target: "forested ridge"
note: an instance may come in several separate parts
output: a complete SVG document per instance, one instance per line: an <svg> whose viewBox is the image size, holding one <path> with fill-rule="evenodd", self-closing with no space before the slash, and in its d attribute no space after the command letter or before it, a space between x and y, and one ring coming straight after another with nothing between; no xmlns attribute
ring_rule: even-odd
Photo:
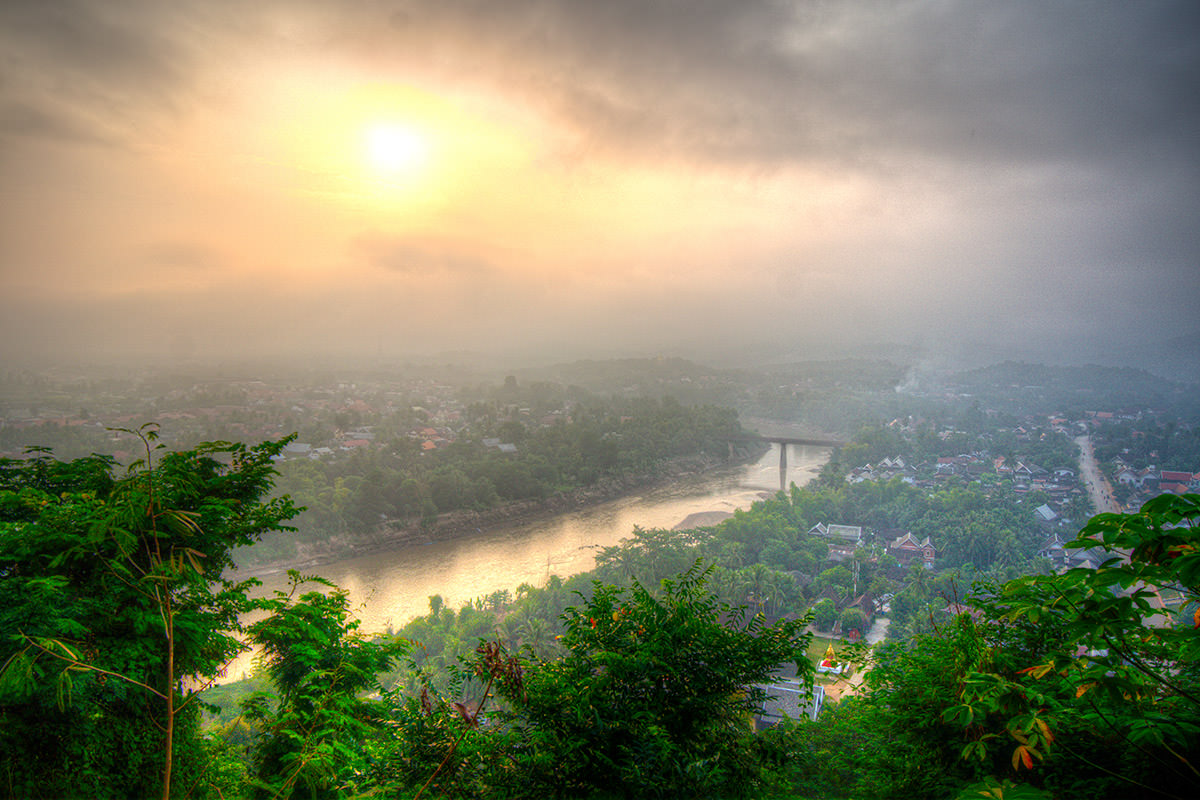
<svg viewBox="0 0 1200 800"><path fill-rule="evenodd" d="M3 654L0 788L6 796L384 797L646 797L838 797L1187 797L1195 781L1200 723L1196 661L1200 558L1193 524L1200 515L1200 497L1165 495L1133 514L1097 516L1072 544L1122 554L1099 567L1049 573L1018 535L1014 562L972 563L972 530L1020 524L1021 513L1006 521L1003 496L971 484L930 494L896 481L791 489L710 528L679 532L636 530L622 545L602 550L593 573L480 598L455 612L433 596L428 614L385 636L359 634L345 592L295 573L293 590L259 600L223 575L234 549L286 524L296 510L287 499L269 500L274 460L287 439L251 447L219 443L173 454L157 451L152 429L142 431L147 457L121 474L102 456L61 463L48 455L0 464L0 631ZM754 734L751 719L773 674L813 680L813 660L829 627L866 629L879 604L849 604L864 593L889 598L895 641L871 651L838 648L866 674L863 689L828 706L815 722L788 722ZM964 531L962 544L937 532L945 569L906 568L868 544L837 565L813 524L834 522ZM234 632L263 647L265 667L257 681L199 693L239 647Z"/></svg>

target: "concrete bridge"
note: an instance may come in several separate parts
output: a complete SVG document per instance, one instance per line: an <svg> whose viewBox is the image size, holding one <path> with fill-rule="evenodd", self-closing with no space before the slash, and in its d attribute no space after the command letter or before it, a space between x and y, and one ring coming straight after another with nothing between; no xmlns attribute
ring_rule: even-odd
<svg viewBox="0 0 1200 800"><path fill-rule="evenodd" d="M766 436L748 434L743 436L729 438L732 448L732 442L755 442L780 445L780 491L787 491L786 479L787 463L787 445L794 445L837 448L844 446L845 442L829 439L817 439L788 437Z"/></svg>

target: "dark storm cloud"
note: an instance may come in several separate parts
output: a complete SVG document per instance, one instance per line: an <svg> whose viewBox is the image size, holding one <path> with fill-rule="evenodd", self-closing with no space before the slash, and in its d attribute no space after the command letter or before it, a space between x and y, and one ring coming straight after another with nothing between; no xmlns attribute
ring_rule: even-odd
<svg viewBox="0 0 1200 800"><path fill-rule="evenodd" d="M0 106L0 137L13 136L37 140L44 140L91 145L110 146L116 143L103 131L98 130L86 120L79 119L70 112L56 108L49 104L33 105L20 102L11 102Z"/></svg>
<svg viewBox="0 0 1200 800"><path fill-rule="evenodd" d="M877 186L880 207L919 205L932 193L958 216L954 229L907 249L885 242L858 257L885 262L876 280L858 287L859 319L895 320L916 301L935 311L945 328L982 342L994 338L982 320L1017 328L1016 339L1043 331L1101 348L1105 331L1148 329L1146 316L1184 320L1200 298L1199 228L1200 188L1200 4L1185 2L1112 3L1040 2L966 3L928 1L881 3L677 2L427 2L413 0L372 35L447 71L503 84L566 121L577 137L575 158L606 152L651 163L661 158L698 165L771 170L796 163L863 177ZM866 229L888 223L867 209L858 223ZM896 292L871 292L890 283Z"/></svg>
<svg viewBox="0 0 1200 800"><path fill-rule="evenodd" d="M440 97L536 119L531 139L545 163L619 171L630 167L672 180L687 172L748 185L765 175L798 196L762 202L764 238L779 241L754 255L715 253L738 267L709 273L655 245L612 238L611 271L598 255L586 263L612 278L604 295L564 264L542 299L520 275L529 241L501 252L503 233L446 227L428 235L402 236L386 229L354 239L342 229L313 260L351 253L356 271L338 305L356 324L401 283L416 304L423 280L432 280L430 332L452 304L505 302L489 332L557 325L594 341L637 340L733 339L726 331L771 320L770 338L907 335L909 341L981 342L1097 352L1118 341L1165 341L1190 322L1200 301L1200 2L1174 2L774 2L767 0L271 0L253 4L228 0L12 0L0 3L0 163L10 187L20 178L38 205L20 224L45 224L51 244L75 239L54 234L58 227L93 231L74 259L84 263L108 230L79 198L150 197L128 213L140 224L171 204L174 185L118 192L141 167L152 176L157 120L210 120L273 100L252 91L312 79L415 87ZM240 228L244 242L214 238L221 252L186 244L222 235L203 214L179 215L139 240L163 243L131 257L186 273L176 301L198 307L245 289L225 266L275 248ZM0 241L0 276L28 272L31 287L48 264L72 262L65 247L44 249L29 235L21 248ZM107 184L85 186L75 163L18 150L38 140L59 146L119 144L127 161L91 146ZM290 318L326 319L323 301L293 277ZM719 212L692 217L681 207L680 240L720 225ZM595 242L608 234L549 213L545 229L574 224ZM238 144L257 135L231 115L228 128ZM291 222L280 209L274 235L286 240ZM752 252L735 232L719 245ZM228 279L205 298L186 293ZM214 193L211 208L244 200Z"/></svg>
<svg viewBox="0 0 1200 800"><path fill-rule="evenodd" d="M0 6L0 24L16 54L9 56L9 63L19 68L28 59L42 65L51 65L59 73L50 80L60 90L69 91L72 87L66 78L90 86L103 85L156 91L174 86L184 70L188 59L183 43L184 28L170 11L172 4L153 2L97 2L93 0L9 0Z"/></svg>
<svg viewBox="0 0 1200 800"><path fill-rule="evenodd" d="M525 93L528 102L548 108L572 124L583 148L758 165L813 159L887 171L906 158L954 159L976 164L1016 161L1122 161L1150 167L1195 162L1194 134L1200 113L1200 5L1188 2L1098 3L1056 2L957 3L928 0L882 3L695 0L490 0L242 4L16 0L0 6L0 27L9 32L9 72L55 93L120 104L135 96L169 105L190 85L194 65L214 43L243 39L267 53L287 46L317 58L341 54L376 67L381 79L419 69L454 81Z"/></svg>
<svg viewBox="0 0 1200 800"><path fill-rule="evenodd" d="M1189 2L1055 2L958 3L929 0L883 3L698 0L451 0L346 3L102 2L95 0L12 0L0 5L0 29L6 30L6 92L35 88L66 99L124 104L135 98L171 105L191 85L194 67L215 45L241 40L268 53L288 46L317 58L340 53L378 68L381 79L412 69L436 72L460 84L494 85L548 107L573 124L584 145L746 163L835 158L862 165L910 155L971 161L1128 160L1141 164L1195 162L1193 136L1200 112L1200 5Z"/></svg>
<svg viewBox="0 0 1200 800"><path fill-rule="evenodd" d="M0 47L5 54L0 92L0 135L28 135L43 132L50 138L94 144L128 144L147 114L174 113L190 86L201 46L208 36L197 25L203 18L191 12L186 4L135 1L102 3L95 0L10 0L0 4Z"/></svg>
<svg viewBox="0 0 1200 800"><path fill-rule="evenodd" d="M544 98L598 143L622 142L631 149L670 150L699 157L751 161L836 157L871 163L883 153L914 152L974 161L1140 157L1149 150L1191 149L1189 133L1197 119L1199 6L1189 3L991 3L899 2L885 4L742 2L553 2L549 0L446 2L405 2L391 16L391 40L399 51L416 53L447 70L503 80ZM361 33L386 52L388 30Z"/></svg>

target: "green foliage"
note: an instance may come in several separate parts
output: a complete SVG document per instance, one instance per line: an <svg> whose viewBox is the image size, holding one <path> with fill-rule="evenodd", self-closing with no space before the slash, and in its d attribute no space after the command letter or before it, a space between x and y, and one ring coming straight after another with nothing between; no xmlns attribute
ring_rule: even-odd
<svg viewBox="0 0 1200 800"><path fill-rule="evenodd" d="M975 800L980 797L989 800L1048 800L1051 796L1046 792L1026 784L1018 783L1006 779L1002 781L989 777L977 783L962 789L957 796L957 800Z"/></svg>
<svg viewBox="0 0 1200 800"><path fill-rule="evenodd" d="M838 617L836 605L831 599L825 598L813 605L813 617L814 623L818 629L826 631L831 630Z"/></svg>
<svg viewBox="0 0 1200 800"><path fill-rule="evenodd" d="M1200 748L1200 710L1196 664L1200 545L1194 524L1200 517L1200 496L1158 497L1133 515L1097 515L1070 545L1105 548L1113 555L1102 567L977 586L969 601L977 616L964 613L904 642L879 648L865 682L870 691L817 723L800 752L819 776L840 765L851 778L840 778L847 794L859 798L942 797L1192 797ZM837 746L829 731L843 732L854 729L846 749Z"/></svg>
<svg viewBox="0 0 1200 800"><path fill-rule="evenodd" d="M209 682L242 646L235 636L251 583L228 580L232 550L282 526L295 510L286 498L263 503L273 475L272 460L288 440L254 446L210 442L184 452L163 454L152 464L154 428L139 430L148 458L134 464L123 478L110 477L111 461L97 456L61 464L42 451L29 461L0 460L0 657L4 666L0 689L0 771L12 793L33 796L70 796L85 781L92 796L151 796L183 781L199 792L207 785L198 743L199 710L190 687Z"/></svg>
<svg viewBox="0 0 1200 800"><path fill-rule="evenodd" d="M365 768L363 744L382 733L384 710L380 703L362 698L363 693L382 690L377 675L389 669L393 661L407 650L407 643L399 639L373 641L354 635L358 622L349 618L349 605L345 591L305 593L295 600L292 596L299 585L306 581L327 582L290 571L291 593L280 592L262 604L272 615L248 627L249 640L262 647L265 667L278 696L272 704L266 696L253 697L245 703L245 717L260 727L255 749L256 796L277 798L304 797L341 797Z"/></svg>
<svg viewBox="0 0 1200 800"><path fill-rule="evenodd" d="M870 622L865 614L861 609L855 608L848 608L843 611L840 618L843 634L849 635L850 631L857 631L861 637L869 630Z"/></svg>
<svg viewBox="0 0 1200 800"><path fill-rule="evenodd" d="M537 384L533 392L499 390L505 402L472 402L466 414L468 424L454 444L423 454L408 437L396 437L388 449L357 452L348 458L323 460L296 459L284 462L278 488L308 508L298 523L303 532L255 550L260 557L283 558L294 544L321 542L332 534L353 535L372 533L382 525L435 524L439 513L493 508L499 504L542 499L560 492L589 487L606 480L653 476L668 459L703 457L724 461L729 457L729 437L744 434L733 410L706 405L687 406L670 399L586 399L554 425L530 425L506 417L517 412L515 402L527 401L544 412L562 409L550 404ZM502 453L482 445L485 437L520 443L516 453Z"/></svg>
<svg viewBox="0 0 1200 800"><path fill-rule="evenodd" d="M644 529L636 525L630 537L623 539L619 545L601 548L597 554L595 572L597 578L625 586L635 579L651 586L666 577L676 575L687 570L696 557L695 545L709 538L709 534L701 530L681 532L658 529Z"/></svg>
<svg viewBox="0 0 1200 800"><path fill-rule="evenodd" d="M1072 569L1060 575L1030 577L1005 584L987 606L998 623L1017 630L1038 629L1040 648L1029 649L1015 679L989 671L970 676L964 706L981 703L1001 712L1003 727L993 741L1012 750L1012 767L1035 768L1034 761L1053 755L1044 780L1051 784L1083 771L1099 769L1107 778L1108 793L1152 791L1182 797L1200 774L1200 675L1197 658L1200 653L1200 530L1200 495L1164 495L1147 502L1137 514L1102 514L1094 517L1069 546L1102 548L1113 555L1099 569ZM1121 743L1110 759L1098 759L1096 754ZM1180 612L1177 619L1164 612L1163 603ZM1045 631L1057 632L1048 642Z"/></svg>
<svg viewBox="0 0 1200 800"><path fill-rule="evenodd" d="M519 766L533 793L558 796L599 795L686 797L751 795L764 779L758 743L750 731L750 716L761 698L753 684L766 681L781 663L794 662L802 680L812 678L812 665L804 655L809 635L803 632L805 621L781 621L768 626L760 615L750 616L717 602L704 586L709 572L696 565L676 580L664 582L661 598L636 582L627 590L596 583L590 599L566 612L565 656L552 662L528 662L520 694L502 685L499 692L511 709L508 721L527 748Z"/></svg>
<svg viewBox="0 0 1200 800"><path fill-rule="evenodd" d="M891 798L948 796L954 787L981 776L975 764L961 760L959 729L941 718L941 711L959 694L963 674L976 667L985 654L977 627L965 615L934 633L917 636L907 642L887 645L877 651L873 666L864 678L870 692L857 702L873 743L857 770L859 791L863 797Z"/></svg>
<svg viewBox="0 0 1200 800"><path fill-rule="evenodd" d="M6 665L0 689L0 756L5 793L23 796L69 795L82 779L96 797L160 791L166 721L174 722L176 794L231 796L250 787L258 796L411 796L422 790L446 797L591 796L760 796L789 781L797 797L1189 797L1200 756L1200 676L1197 671L1200 589L1199 496L1157 498L1134 515L1099 515L1071 545L1106 549L1114 556L1099 569L979 584L968 600L976 615L947 616L941 597L956 597L955 574L912 568L892 600L893 625L911 638L879 649L860 695L829 708L815 724L785 725L763 736L749 733L757 691L782 662L796 662L801 679L811 676L802 621L768 620L802 606L801 581L778 568L804 569L815 589L854 585L850 570L825 563L824 543L804 533L816 520L905 527L935 538L962 575L980 574L967 566L1022 558L1034 536L1018 507L977 487L924 493L894 482L780 493L710 529L686 532L635 529L629 540L600 552L594 584L579 578L485 596L457 611L430 597L430 613L403 629L418 646L359 637L344 592L283 593L257 604L272 614L249 627L276 693L250 698L243 717L223 720L210 739L199 736L198 707L179 681L211 676L240 645L229 634L248 608L247 585L224 582L231 548L279 525L292 508L286 500L262 503L279 443L255 449L209 444L113 479L109 460L98 457L61 464L43 453L26 462L0 462L0 640ZM887 586L864 552L856 554L860 585ZM500 485L462 469L444 475L472 490ZM813 615L832 625L838 608L822 600ZM604 436L578 440L602 460ZM350 481L344 498L371 498ZM866 626L860 611L842 627ZM407 668L389 674L405 651ZM717 563L701 570L697 554Z"/></svg>

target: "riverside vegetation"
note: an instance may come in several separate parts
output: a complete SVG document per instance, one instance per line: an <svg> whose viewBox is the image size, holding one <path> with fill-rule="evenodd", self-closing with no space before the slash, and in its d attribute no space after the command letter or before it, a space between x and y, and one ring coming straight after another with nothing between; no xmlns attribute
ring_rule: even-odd
<svg viewBox="0 0 1200 800"><path fill-rule="evenodd" d="M514 404L527 402L534 410L559 409L568 401L538 384L528 389L513 384L496 390L500 399L478 400L464 406L462 429L453 443L423 452L420 439L396 437L386 447L357 452L344 459L290 459L282 463L277 488L305 507L296 521L297 532L267 537L250 556L255 561L295 562L298 555L330 557L403 536L454 535L454 515L468 517L463 524L472 532L492 514L553 509L576 497L599 498L620 494L669 474L672 463L713 464L744 456L758 445L732 444L746 433L733 410L709 405L685 406L670 398L629 400L589 398L571 404L569 415L555 416L553 424L524 423ZM514 452L501 452L496 443L503 442Z"/></svg>
<svg viewBox="0 0 1200 800"><path fill-rule="evenodd" d="M269 499L274 461L287 439L252 446L218 443L160 456L145 430L146 458L119 476L103 456L60 462L48 455L0 463L0 792L21 797L695 797L1189 797L1200 772L1200 682L1197 678L1200 495L1162 496L1131 515L1099 515L1082 527L1074 546L1106 549L1114 556L1100 567L1050 574L1035 555L1037 531L1009 494L974 484L925 493L899 481L792 488L712 528L678 532L636 530L624 544L601 551L594 573L493 594L454 611L433 596L429 614L384 637L359 634L345 592L294 573L292 591L251 600L249 583L223 578L235 549L285 525L297 510L287 498ZM893 623L901 638L870 653L864 691L827 709L815 723L786 723L756 735L749 724L763 684L780 671L813 680L807 610L845 606L863 592L892 595ZM827 544L807 531L819 520L934 531L945 570L903 569L886 555L858 551L845 566L830 564ZM239 646L239 632L263 647L265 668L257 683L204 690ZM1011 531L1010 558L986 561L987 528ZM871 608L841 615L845 627L865 628ZM950 614L950 600L968 604L973 613Z"/></svg>

